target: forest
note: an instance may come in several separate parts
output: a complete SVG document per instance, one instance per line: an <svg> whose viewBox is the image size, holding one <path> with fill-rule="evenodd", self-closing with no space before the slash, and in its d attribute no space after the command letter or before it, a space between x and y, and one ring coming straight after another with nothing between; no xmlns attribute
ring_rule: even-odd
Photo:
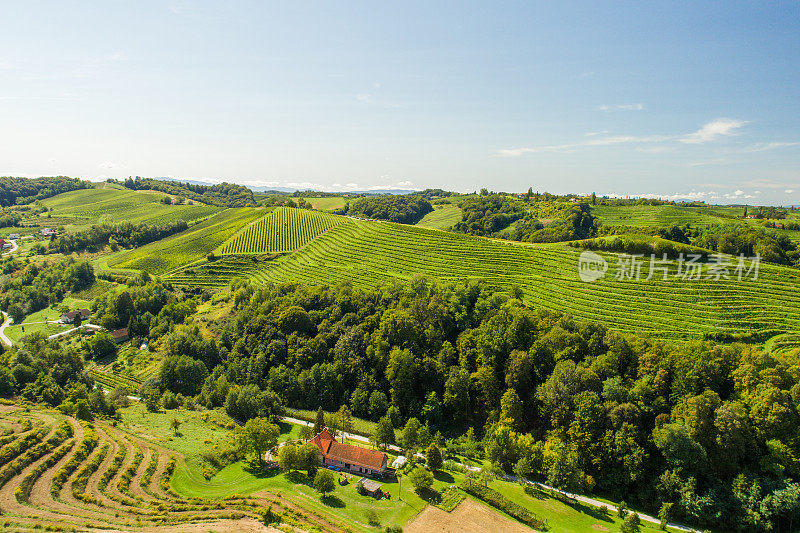
<svg viewBox="0 0 800 533"><path fill-rule="evenodd" d="M5 177L0 177L0 206L5 207L13 205L20 205L27 204L73 190L91 188L91 183L79 179L62 176L56 177L23 178Z"/></svg>
<svg viewBox="0 0 800 533"><path fill-rule="evenodd" d="M361 197L349 204L346 215L367 218L372 218L407 224L414 224L420 220L429 212L434 211L431 203L422 196L414 195L386 195L382 196Z"/></svg>
<svg viewBox="0 0 800 533"><path fill-rule="evenodd" d="M111 180L122 185L131 190L154 190L208 204L225 207L245 207L254 206L255 202L252 190L245 186L229 183L224 183L212 185L200 185L175 181L161 180L136 176L135 178L128 178L123 182L118 182Z"/></svg>
<svg viewBox="0 0 800 533"><path fill-rule="evenodd" d="M668 343L655 339L612 332L597 323L575 321L568 316L523 305L520 290L500 294L479 283L439 284L422 278L365 292L349 287L269 286L257 289L238 279L231 284L232 315L214 324L213 339L189 323L195 304L209 295L176 297L167 286L144 278L124 291L101 299L95 309L108 327L128 323L138 338L166 336L164 361L159 374L144 384L147 394L178 393L208 407L221 407L240 420L283 413L283 406L337 411L344 403L354 415L400 429L400 444L410 448L424 447L432 440L446 443L445 452L483 456L502 469L569 490L594 492L704 527L767 531L786 525L800 513L800 442L797 438L800 368L796 351L778 357L747 344L720 344L707 341Z"/></svg>

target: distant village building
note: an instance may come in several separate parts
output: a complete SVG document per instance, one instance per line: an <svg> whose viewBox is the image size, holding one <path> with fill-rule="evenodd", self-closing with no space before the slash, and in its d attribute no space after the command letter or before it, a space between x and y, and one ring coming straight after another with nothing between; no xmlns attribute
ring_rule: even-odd
<svg viewBox="0 0 800 533"><path fill-rule="evenodd" d="M382 477L387 473L387 457L385 453L352 445L340 443L327 431L323 430L308 442L315 445L319 448L320 460L323 465L336 467L350 472Z"/></svg>
<svg viewBox="0 0 800 533"><path fill-rule="evenodd" d="M110 334L114 341L114 342L118 344L125 341L129 340L128 332L127 328L121 328L121 329L110 331Z"/></svg>
<svg viewBox="0 0 800 533"><path fill-rule="evenodd" d="M45 227L40 230L39 234L42 236L51 236L55 235L55 231L51 228Z"/></svg>
<svg viewBox="0 0 800 533"><path fill-rule="evenodd" d="M16 240L20 238L20 235L17 233L13 233L9 235L9 239L12 240Z"/></svg>
<svg viewBox="0 0 800 533"><path fill-rule="evenodd" d="M82 320L87 318L91 316L91 312L87 309L77 309L79 310L70 311L61 315L59 322L63 324L72 324L75 320L76 316L80 315Z"/></svg>

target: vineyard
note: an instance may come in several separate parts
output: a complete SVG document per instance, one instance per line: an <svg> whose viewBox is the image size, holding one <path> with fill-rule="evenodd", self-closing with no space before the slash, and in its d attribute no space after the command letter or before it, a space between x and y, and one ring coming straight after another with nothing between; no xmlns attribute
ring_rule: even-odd
<svg viewBox="0 0 800 533"><path fill-rule="evenodd" d="M227 209L179 234L117 255L109 258L108 263L111 268L145 270L154 274L160 274L201 259L214 250L244 226L262 215L262 210L246 208Z"/></svg>
<svg viewBox="0 0 800 533"><path fill-rule="evenodd" d="M693 226L707 226L727 222L722 217L740 216L743 209L731 208L720 208L712 210L702 208L682 207L667 205L657 206L641 205L639 206L595 206L591 208L591 213L596 217L606 226L661 227L667 227L673 225L689 224Z"/></svg>
<svg viewBox="0 0 800 533"><path fill-rule="evenodd" d="M654 281L638 280L614 280L612 275L590 284L580 281L577 268L580 251L561 244L534 245L491 240L397 224L360 221L339 217L342 221L298 251L273 260L256 263L243 256L236 263L220 262L178 271L172 278L176 283L222 286L235 276L245 276L257 284L272 282L299 282L311 284L330 284L349 282L358 287L371 288L393 280L406 280L418 273L445 281L483 280L494 289L507 290L516 284L522 289L527 303L567 312L578 318L597 320L622 331L645 333L649 332L672 338L698 337L707 334L739 333L765 339L779 333L800 332L800 272L794 269L762 263L758 280L728 281L671 279ZM616 255L604 254L613 270L616 264Z"/></svg>
<svg viewBox="0 0 800 533"><path fill-rule="evenodd" d="M284 207L279 207L274 211L254 222L222 246L221 253L225 255L234 254L261 254L275 252L287 252L296 250L303 246L329 229L341 222L342 218L333 215Z"/></svg>
<svg viewBox="0 0 800 533"><path fill-rule="evenodd" d="M165 205L159 201L166 195L150 191L135 191L113 188L104 188L100 189L86 189L69 192L44 200L42 204L52 210L53 217L77 228L88 226L97 222L102 215L110 215L114 221L126 221L159 225L180 219L190 222L208 217L220 212L222 208L200 204L188 205ZM38 223L46 226L46 219L39 217ZM59 225L56 220L51 225Z"/></svg>
<svg viewBox="0 0 800 533"><path fill-rule="evenodd" d="M183 497L172 488L171 477L186 460L181 453L101 421L86 423L54 413L36 411L24 412L15 406L1 406L0 425L4 431L0 441L0 526L3 530L23 531L44 530L55 531L100 530L135 531L173 525L173 531L182 524L206 524L207 528L220 531L254 530L265 508L283 514L283 522L299 530L342 531L345 527L311 511L299 507L279 494L261 493L251 497L235 495L219 498Z"/></svg>

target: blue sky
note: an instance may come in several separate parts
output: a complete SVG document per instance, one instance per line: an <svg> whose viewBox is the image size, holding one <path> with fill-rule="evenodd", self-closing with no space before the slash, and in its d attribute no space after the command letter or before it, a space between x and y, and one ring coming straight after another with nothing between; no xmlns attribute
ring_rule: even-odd
<svg viewBox="0 0 800 533"><path fill-rule="evenodd" d="M3 25L0 46L0 175L64 175L84 177L166 176L261 185L346 189L377 187L519 190L691 197L716 202L800 204L800 2L395 2L172 2L5 2L0 8Z"/></svg>

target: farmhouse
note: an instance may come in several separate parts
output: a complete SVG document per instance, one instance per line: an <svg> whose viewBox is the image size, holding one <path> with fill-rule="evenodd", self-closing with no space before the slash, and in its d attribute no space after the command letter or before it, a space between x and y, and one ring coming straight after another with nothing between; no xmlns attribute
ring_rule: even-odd
<svg viewBox="0 0 800 533"><path fill-rule="evenodd" d="M319 448L321 464L329 466L334 466L352 472L382 477L387 474L387 457L385 453L347 444L340 443L328 432L324 430L308 442L315 445Z"/></svg>
<svg viewBox="0 0 800 533"><path fill-rule="evenodd" d="M17 233L13 233L9 235L9 239L11 240L15 240L20 238L20 234Z"/></svg>
<svg viewBox="0 0 800 533"><path fill-rule="evenodd" d="M111 331L109 333L113 339L116 344L126 341L129 339L127 328L122 328L117 330Z"/></svg>
<svg viewBox="0 0 800 533"><path fill-rule="evenodd" d="M50 228L46 227L41 229L39 233L40 233L41 236L53 236L55 235L55 231Z"/></svg>
<svg viewBox="0 0 800 533"><path fill-rule="evenodd" d="M76 317L80 314L81 321L91 316L91 312L87 309L77 309L79 310L70 311L61 315L59 322L65 324L69 324L74 322Z"/></svg>

